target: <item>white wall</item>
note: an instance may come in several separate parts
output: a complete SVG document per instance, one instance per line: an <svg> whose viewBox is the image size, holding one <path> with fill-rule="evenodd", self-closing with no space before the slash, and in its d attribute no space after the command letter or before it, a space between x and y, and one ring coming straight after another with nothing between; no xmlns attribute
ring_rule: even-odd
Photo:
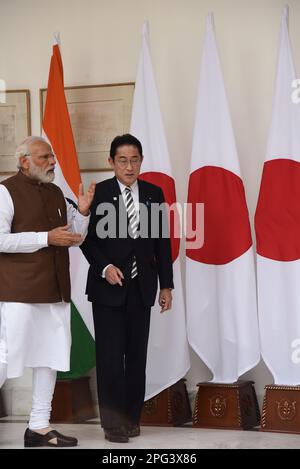
<svg viewBox="0 0 300 469"><path fill-rule="evenodd" d="M0 0L0 78L6 79L8 89L29 88L31 93L32 115L32 132L37 135L40 130L39 101L38 88L46 87L51 49L52 31L61 31L62 49L66 86L126 82L135 80L140 42L140 30L144 19L149 19L153 62L161 101L161 107L180 201L185 201L186 197L199 66L206 14L213 10L221 59L249 206L251 220L255 209L266 145L267 133L270 118L280 17L285 0L50 0ZM290 0L290 26L292 42L296 45L300 43L300 0ZM191 389L196 383L209 377L209 372L196 356L192 353L192 368L188 375L188 385ZM257 368L246 375L256 381L258 394L262 394L264 384L272 382L271 375L261 363ZM294 48L296 64L300 65L298 50ZM29 374L24 383L29 384Z"/></svg>

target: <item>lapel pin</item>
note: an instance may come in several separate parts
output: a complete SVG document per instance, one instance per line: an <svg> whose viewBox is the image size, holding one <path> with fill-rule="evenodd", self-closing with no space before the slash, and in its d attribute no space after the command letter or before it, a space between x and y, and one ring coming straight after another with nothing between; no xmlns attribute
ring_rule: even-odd
<svg viewBox="0 0 300 469"><path fill-rule="evenodd" d="M113 201L114 199L116 202L117 198L118 197L113 197Z"/></svg>

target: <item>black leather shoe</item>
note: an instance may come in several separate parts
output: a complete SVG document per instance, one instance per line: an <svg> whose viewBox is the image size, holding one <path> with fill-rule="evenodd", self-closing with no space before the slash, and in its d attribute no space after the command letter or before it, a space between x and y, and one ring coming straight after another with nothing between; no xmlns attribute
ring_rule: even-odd
<svg viewBox="0 0 300 469"><path fill-rule="evenodd" d="M140 435L140 426L138 425L132 425L128 427L128 436L129 438L134 437L136 437Z"/></svg>
<svg viewBox="0 0 300 469"><path fill-rule="evenodd" d="M126 429L122 427L117 427L119 428L104 428L105 439L109 440L107 441L122 443L127 443L129 440L128 435Z"/></svg>
<svg viewBox="0 0 300 469"><path fill-rule="evenodd" d="M43 446L58 447L70 447L77 446L78 441L76 438L67 436L62 434L55 430L50 431L44 435L42 435L27 428L24 435L24 447L39 447ZM57 443L50 442L50 440L57 438Z"/></svg>

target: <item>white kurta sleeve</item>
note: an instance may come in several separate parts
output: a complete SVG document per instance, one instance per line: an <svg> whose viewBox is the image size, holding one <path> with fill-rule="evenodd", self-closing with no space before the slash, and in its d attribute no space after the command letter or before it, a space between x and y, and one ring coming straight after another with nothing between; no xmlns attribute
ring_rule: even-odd
<svg viewBox="0 0 300 469"><path fill-rule="evenodd" d="M68 223L70 226L70 231L74 232L75 233L81 234L83 238L85 238L87 234L90 217L91 216L85 216L81 215L79 211L71 204L66 199L67 213L67 217Z"/></svg>
<svg viewBox="0 0 300 469"><path fill-rule="evenodd" d="M11 226L14 215L14 207L12 199L8 191L5 186L0 184L0 252L11 253L31 253L48 246L48 232L33 232L11 233Z"/></svg>

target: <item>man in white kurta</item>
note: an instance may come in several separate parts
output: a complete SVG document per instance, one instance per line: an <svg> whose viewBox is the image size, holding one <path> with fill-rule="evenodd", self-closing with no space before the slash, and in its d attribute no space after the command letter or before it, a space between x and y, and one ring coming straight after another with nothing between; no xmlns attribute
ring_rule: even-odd
<svg viewBox="0 0 300 469"><path fill-rule="evenodd" d="M77 442L76 438L68 437L52 430L49 426L52 399L55 385L57 371L68 371L70 362L71 335L70 330L70 303L62 301L51 303L28 303L9 301L3 301L0 295L0 389L7 378L15 378L22 375L25 367L33 367L33 393L32 408L28 428L25 433L25 446L75 446ZM5 185L0 184L0 253L12 254L21 253L34 253L49 246L62 246L66 247L77 246L82 242L86 234L89 221L89 209L94 193L94 185L84 194L81 186L77 210L65 200L66 206L67 226L55 228L49 231L31 231L11 233L15 212L15 208L11 194ZM55 158L49 144L39 137L29 137L17 149L18 164L22 178L26 177L43 184L51 183L54 177ZM24 207L24 218L27 212L31 207ZM30 269L30 262L26 268Z"/></svg>

